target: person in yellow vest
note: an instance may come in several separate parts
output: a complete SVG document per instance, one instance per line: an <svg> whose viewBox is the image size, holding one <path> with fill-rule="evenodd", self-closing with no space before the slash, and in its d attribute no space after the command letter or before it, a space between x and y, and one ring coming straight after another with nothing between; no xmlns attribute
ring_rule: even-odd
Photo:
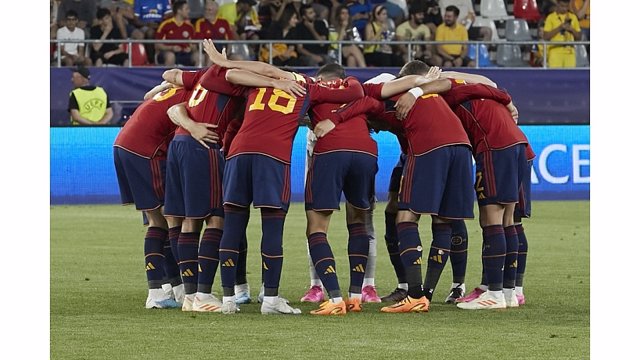
<svg viewBox="0 0 640 360"><path fill-rule="evenodd" d="M544 40L554 42L571 42L581 38L581 32L578 19L575 14L569 12L569 0L558 0L555 12L550 13L545 20L544 29ZM576 59L575 48L571 43L562 45L548 46L548 66L551 68L572 68L576 66Z"/></svg>
<svg viewBox="0 0 640 360"><path fill-rule="evenodd" d="M113 117L113 111L110 104L108 95L102 87L96 86L90 84L90 73L87 68L79 66L80 67L74 68L71 80L74 86L74 90L71 90L68 109L71 114L71 125L102 125L109 124Z"/></svg>
<svg viewBox="0 0 640 360"><path fill-rule="evenodd" d="M570 5L570 10L577 16L581 30L582 34L582 41L590 41L590 0L571 0Z"/></svg>

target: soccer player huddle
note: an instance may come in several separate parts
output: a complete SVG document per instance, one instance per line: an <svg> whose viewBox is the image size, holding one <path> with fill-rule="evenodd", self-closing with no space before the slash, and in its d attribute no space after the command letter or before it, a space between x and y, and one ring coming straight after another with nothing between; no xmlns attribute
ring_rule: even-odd
<svg viewBox="0 0 640 360"><path fill-rule="evenodd" d="M262 282L259 298L262 314L301 314L278 294L283 262L283 231L290 200L290 168L293 143L299 124L309 117L305 203L311 286L301 300L321 303L312 315L338 315L363 311L363 303L389 301L382 313L428 312L437 283L450 256L454 278L447 301L462 309L496 309L521 306L525 302L522 286L528 248L520 218L530 216L530 175L533 152L516 122L518 113L509 95L484 76L439 70L416 60L405 64L398 75L382 74L362 84L355 77L347 77L341 65L331 64L321 67L313 78L260 62L228 60L208 39L202 44L214 65L197 71L167 70L163 75L164 82L151 90L118 135L114 145L114 160L123 203L132 203L145 214L149 224L144 243L145 266L149 290L145 308L180 308L184 311L235 313L251 299L246 277L247 231L251 204L260 209L262 232L261 246ZM379 298L375 286L376 239L372 223L378 147L370 131L391 131L397 138L403 153L390 178L389 199L385 212L385 241L399 284L392 294ZM339 286L335 259L327 237L332 212L339 209L342 193L346 200L350 281L346 299ZM483 240L481 285L466 295L465 282L468 243L464 219L473 219L474 193L478 203ZM423 253L418 224L422 214L432 215L432 236L424 282L422 275ZM212 288L219 265L223 299L213 296ZM472 159L476 161L475 186Z"/></svg>

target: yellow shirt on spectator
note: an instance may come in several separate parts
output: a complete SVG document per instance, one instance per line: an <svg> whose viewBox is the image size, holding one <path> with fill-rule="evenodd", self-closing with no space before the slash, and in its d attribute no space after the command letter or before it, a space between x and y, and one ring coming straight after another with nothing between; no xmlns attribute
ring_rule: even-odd
<svg viewBox="0 0 640 360"><path fill-rule="evenodd" d="M557 12L553 12L547 16L544 26L544 31L549 32L556 28L564 23L567 18L571 20L571 25L575 31L580 32L580 28L578 20L575 14L568 12L565 14L558 14ZM550 41L575 41L573 34L570 32L565 32L563 33L559 32L551 38ZM549 49L553 48L550 45Z"/></svg>
<svg viewBox="0 0 640 360"><path fill-rule="evenodd" d="M590 28L590 3L585 12L585 18L581 20L579 20L579 24L581 28ZM578 9L582 7L585 1L581 0L575 0L575 5Z"/></svg>
<svg viewBox="0 0 640 360"><path fill-rule="evenodd" d="M221 18L227 20L231 25L235 25L237 21L240 17L236 10L236 2L230 2L232 3L227 3L219 6L218 15L217 13L217 18ZM258 15L255 9L251 8L249 14L252 25L259 29L262 27L258 19Z"/></svg>
<svg viewBox="0 0 640 360"><path fill-rule="evenodd" d="M409 21L405 21L397 27L396 31L396 35L403 38L405 40L429 40L431 36L430 29L424 24L420 24L416 29L412 28Z"/></svg>
<svg viewBox="0 0 640 360"><path fill-rule="evenodd" d="M435 41L468 41L468 34L467 30L463 24L456 23L454 28L450 28L443 23L437 27ZM445 44L441 47L450 55L457 56L461 55L463 44Z"/></svg>

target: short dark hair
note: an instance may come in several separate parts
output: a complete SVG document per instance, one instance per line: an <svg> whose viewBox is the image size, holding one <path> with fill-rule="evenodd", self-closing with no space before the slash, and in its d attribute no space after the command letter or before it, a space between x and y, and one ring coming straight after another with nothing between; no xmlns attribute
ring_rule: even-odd
<svg viewBox="0 0 640 360"><path fill-rule="evenodd" d="M414 15L420 13L424 13L425 11L424 5L418 2L414 2L409 8L409 15Z"/></svg>
<svg viewBox="0 0 640 360"><path fill-rule="evenodd" d="M96 18L99 20L103 19L106 16L111 14L110 10L106 8L98 8L96 15Z"/></svg>
<svg viewBox="0 0 640 360"><path fill-rule="evenodd" d="M312 8L313 8L312 5L308 4L305 4L301 6L300 11L300 15L304 16L307 9Z"/></svg>
<svg viewBox="0 0 640 360"><path fill-rule="evenodd" d="M403 77L409 75L426 75L430 68L427 64L419 60L412 60L404 65L399 72L398 77Z"/></svg>
<svg viewBox="0 0 640 360"><path fill-rule="evenodd" d="M456 17L458 17L460 13L460 9L453 5L452 5L445 7L445 12L446 12L450 11L454 13Z"/></svg>
<svg viewBox="0 0 640 360"><path fill-rule="evenodd" d="M336 63L332 63L330 64L326 64L319 68L319 69L316 74L316 76L324 75L327 76L331 76L329 75L335 76L343 80L346 76L345 68L341 65Z"/></svg>
<svg viewBox="0 0 640 360"><path fill-rule="evenodd" d="M76 11L72 10L68 10L65 15L66 18L71 17L79 18L78 17L78 13Z"/></svg>
<svg viewBox="0 0 640 360"><path fill-rule="evenodd" d="M172 11L174 15L185 5L187 4L187 1L183 0L177 0L173 2L172 7Z"/></svg>

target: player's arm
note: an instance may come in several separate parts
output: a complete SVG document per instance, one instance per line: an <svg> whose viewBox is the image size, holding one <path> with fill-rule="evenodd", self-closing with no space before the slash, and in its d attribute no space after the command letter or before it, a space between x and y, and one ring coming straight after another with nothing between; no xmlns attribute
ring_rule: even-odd
<svg viewBox="0 0 640 360"><path fill-rule="evenodd" d="M388 98L395 95L405 92L413 88L426 84L439 78L441 72L440 68L433 66L425 76L419 75L410 75L384 83L382 87L380 95L382 99Z"/></svg>
<svg viewBox="0 0 640 360"><path fill-rule="evenodd" d="M306 89L301 85L294 81L276 79L248 71L236 69L231 69L226 72L226 80L234 84L252 87L271 87L282 90L294 97L303 97L306 93Z"/></svg>
<svg viewBox="0 0 640 360"><path fill-rule="evenodd" d="M424 94L436 94L445 92L451 89L451 81L448 79L439 79L417 87L413 88L408 92L402 95L396 102L394 106L396 110L396 117L400 120L404 120L414 105L418 97L422 96Z"/></svg>
<svg viewBox="0 0 640 360"><path fill-rule="evenodd" d="M512 102L512 100L508 93L500 89L495 88L482 84L467 84L469 85L456 86L446 93L444 97L448 104L451 106L457 105L470 100L483 98L486 99L490 99L500 103L506 106Z"/></svg>
<svg viewBox="0 0 640 360"><path fill-rule="evenodd" d="M364 114L368 116L375 116L384 112L384 103L370 96L365 96L348 104L343 105L342 107L332 112L328 118L318 122L312 131L317 138L320 138L324 136L334 129L337 125L348 120Z"/></svg>
<svg viewBox="0 0 640 360"><path fill-rule="evenodd" d="M81 116L79 110L77 109L71 109L70 112L72 119L77 122L83 125L94 125L97 124Z"/></svg>
<svg viewBox="0 0 640 360"><path fill-rule="evenodd" d="M209 58L213 63L225 68L234 69L238 69L252 72L276 79L282 79L295 80L294 74L290 72L282 70L272 65L263 62L255 61L234 61L226 59L226 57L216 49L211 39L205 39L203 42L204 51L208 54Z"/></svg>
<svg viewBox="0 0 640 360"><path fill-rule="evenodd" d="M174 84L178 86L183 86L184 84L183 85L182 73L183 71L179 69L171 69L165 71L162 76L164 80L170 83Z"/></svg>
<svg viewBox="0 0 640 360"><path fill-rule="evenodd" d="M170 88L174 86L175 85L171 83L166 81L163 81L162 83L156 86L150 90L144 95L143 100L147 100L151 98L157 94Z"/></svg>
<svg viewBox="0 0 640 360"><path fill-rule="evenodd" d="M106 107L105 113L102 118L98 121L98 124L103 125L109 124L110 123L112 119L114 114L112 109L113 108L109 107L107 109Z"/></svg>
<svg viewBox="0 0 640 360"><path fill-rule="evenodd" d="M173 106L167 110L167 114L173 123L188 131L192 137L205 147L209 148L205 141L212 143L218 143L219 139L218 134L209 129L217 128L218 125L194 122L187 113L185 103L180 103Z"/></svg>
<svg viewBox="0 0 640 360"><path fill-rule="evenodd" d="M364 96L364 91L359 81L354 77L348 77L343 80L340 87L327 87L320 84L310 84L309 88L312 102L323 102L338 103L338 104L351 102L361 98Z"/></svg>
<svg viewBox="0 0 640 360"><path fill-rule="evenodd" d="M467 83L472 84L483 84L497 88L497 84L488 78L484 76L476 74L465 73L452 71L445 71L440 74L440 78L457 79L463 80Z"/></svg>

